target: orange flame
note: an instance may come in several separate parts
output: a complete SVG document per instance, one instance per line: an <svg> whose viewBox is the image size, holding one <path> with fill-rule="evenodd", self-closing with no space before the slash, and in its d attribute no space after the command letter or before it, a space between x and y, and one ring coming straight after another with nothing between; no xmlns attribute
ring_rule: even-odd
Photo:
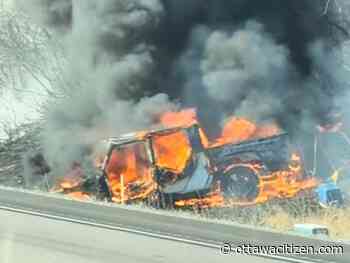
<svg viewBox="0 0 350 263"><path fill-rule="evenodd" d="M175 127L187 127L198 123L195 109L186 109L178 112L167 112L163 114L160 118L160 123L166 127L170 128Z"/></svg>
<svg viewBox="0 0 350 263"><path fill-rule="evenodd" d="M238 143L247 140L254 139L271 137L271 136L279 134L281 132L277 125L264 125L258 126L252 122L246 119L233 117L234 118L229 119L226 124L225 124L220 137L215 140L209 147L215 147L230 143Z"/></svg>
<svg viewBox="0 0 350 263"><path fill-rule="evenodd" d="M113 196L113 201L115 202L122 203L127 200L142 199L148 196L155 188L155 183L153 182L151 166L148 160L146 151L143 144L131 144L133 145L128 145L119 149L114 149L111 155L110 160L106 169L110 186Z"/></svg>
<svg viewBox="0 0 350 263"><path fill-rule="evenodd" d="M221 207L237 205L251 205L265 202L275 198L290 198L295 196L303 190L316 187L318 183L315 178L304 178L301 156L294 152L287 168L268 174L263 174L263 167L257 163L245 163L254 172L259 175L258 194L256 198L250 201L238 200L223 197L220 182L214 185L210 193L203 197L176 201L175 205L179 207L194 206L202 208L211 207ZM112 202L123 203L132 200L141 200L147 198L157 187L153 177L153 169L145 145L141 142L124 145L113 150L108 165L105 169L112 194ZM180 130L169 134L156 135L152 138L153 148L157 166L171 171L175 176L172 180L176 180L184 170L192 154L192 149L186 133ZM277 125L258 125L247 119L234 117L227 120L219 137L209 141L203 129L199 128L201 140L205 148L221 146L225 144L238 143L246 140L269 137L280 133L281 131ZM167 128L180 127L186 128L199 123L194 109L188 109L177 112L166 112L160 118L160 123ZM79 169L76 169L59 184L62 190L79 188ZM84 193L78 191L69 193L74 198L84 198ZM95 158L96 167L100 167L103 162L103 158ZM137 136L142 139L148 132L140 132Z"/></svg>
<svg viewBox="0 0 350 263"><path fill-rule="evenodd" d="M156 136L154 139L154 145L155 157L158 167L166 168L176 173L180 173L184 170L191 155L192 151L190 144L186 135L183 131L179 131L168 135Z"/></svg>
<svg viewBox="0 0 350 263"><path fill-rule="evenodd" d="M77 200L82 201L86 201L91 199L90 194L81 191L81 188L84 182L83 178L84 174L81 165L77 162L73 162L72 166L65 176L60 180L59 179L58 184L51 189L50 192L61 193L62 193L71 198Z"/></svg>
<svg viewBox="0 0 350 263"><path fill-rule="evenodd" d="M241 118L233 118L228 121L224 127L220 137L215 140L211 145L212 146L219 146L230 143L234 143L246 140L252 138L257 129L256 125L249 121L245 119Z"/></svg>
<svg viewBox="0 0 350 263"><path fill-rule="evenodd" d="M301 190L316 187L317 183L314 178L308 179L303 178L303 170L299 154L292 154L290 164L285 170L278 171L268 175L260 176L260 181L258 187L259 193L255 200L247 202L240 200L228 200L222 196L220 189L220 185L216 185L208 195L200 198L196 198L177 201L175 206L194 206L205 207L241 205L248 205L261 203L274 198L286 198L296 196ZM138 166L139 161L136 159L145 154L137 148L130 147L113 152L108 169L108 177L113 193L113 201L118 202L140 198L146 198L156 187L153 183L150 168L150 164ZM185 169L187 162L191 157L192 151L190 144L186 135L183 131L178 131L166 135L154 136L153 140L154 152L157 166L170 170L176 174L180 174ZM200 134L203 144L206 148L215 147L230 143L237 143L245 140L268 137L278 134L281 132L277 125L257 125L246 119L233 117L227 121L223 128L221 135L217 138L211 141L208 140L204 131L200 128ZM188 127L198 123L195 110L193 109L188 109L177 112L168 112L163 114L160 119L161 124L168 128L175 127ZM262 166L252 163L248 165L259 174ZM138 191L132 191L129 187L132 183L140 186ZM124 186L121 186L120 175L124 177L123 182Z"/></svg>
<svg viewBox="0 0 350 263"><path fill-rule="evenodd" d="M252 139L269 137L275 135L279 134L281 131L277 125L270 124L266 126L266 124L258 126L252 122L247 119L242 118L232 117L225 124L219 137L209 142L205 133L201 128L200 133L203 145L207 147L215 147L230 143L236 143L247 140ZM161 124L168 128L175 127L188 127L195 124L199 123L196 113L195 109L188 109L177 112L167 112L162 115L160 119Z"/></svg>
<svg viewBox="0 0 350 263"><path fill-rule="evenodd" d="M284 170L277 171L267 175L261 176L258 187L259 189L259 194L255 199L251 201L237 200L233 198L224 198L220 190L220 186L216 186L208 196L203 197L177 201L175 206L182 207L197 207L204 208L221 207L244 206L248 206L266 202L273 199L282 198L291 198L295 197L300 193L305 190L313 189L319 185L318 180L314 177L303 178L302 171L303 170L300 156L294 152L291 157L291 164ZM248 164L251 168L253 170L259 173L260 165Z"/></svg>
<svg viewBox="0 0 350 263"><path fill-rule="evenodd" d="M303 169L300 155L293 153L288 167L286 170L282 170L271 173L270 175L261 180L260 185L260 194L255 202L260 203L265 202L273 198L292 198L296 196L303 191L314 188L319 184L318 180L314 177L305 177L303 174Z"/></svg>

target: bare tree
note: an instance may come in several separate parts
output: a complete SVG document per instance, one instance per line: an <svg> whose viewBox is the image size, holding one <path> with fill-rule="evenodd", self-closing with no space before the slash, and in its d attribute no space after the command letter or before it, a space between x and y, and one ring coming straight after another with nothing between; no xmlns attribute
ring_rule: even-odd
<svg viewBox="0 0 350 263"><path fill-rule="evenodd" d="M31 95L43 97L48 100L55 100L66 95L65 88L67 85L63 74L66 62L64 51L59 42L54 38L54 34L47 29L35 24L28 16L13 9L8 9L4 8L4 2L0 0L0 97L2 92L9 91L14 92L20 96L30 92ZM7 120L0 120L0 129L5 136L5 139L0 138L0 184L15 186L23 183L24 159L27 153L39 151L40 145L40 127L42 126L40 121L25 124L17 122L13 107L7 110L12 117ZM41 110L46 110L42 105ZM35 85L31 85L34 81Z"/></svg>
<svg viewBox="0 0 350 263"><path fill-rule="evenodd" d="M29 79L33 79L38 83L41 88L40 90L32 90L29 92L35 92L51 96L59 96L56 83L63 80L61 72L64 67L65 61L63 51L59 43L54 40L51 33L46 29L35 24L25 15L14 10L8 10L2 9L0 12L0 89L13 88L14 90L23 92L27 91L27 83Z"/></svg>

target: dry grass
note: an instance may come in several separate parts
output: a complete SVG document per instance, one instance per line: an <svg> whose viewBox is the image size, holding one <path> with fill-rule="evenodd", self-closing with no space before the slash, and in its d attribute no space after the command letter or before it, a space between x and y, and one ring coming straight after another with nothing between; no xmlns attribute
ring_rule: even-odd
<svg viewBox="0 0 350 263"><path fill-rule="evenodd" d="M330 231L331 238L336 239L341 239L350 240L350 209L329 209L321 211L308 215L291 216L288 212L282 210L275 213L271 215L265 219L265 225L274 229L284 232L291 230L294 224L299 223L310 223L324 225L328 227Z"/></svg>
<svg viewBox="0 0 350 263"><path fill-rule="evenodd" d="M282 210L274 214L267 216L264 220L264 225L272 228L281 232L286 232L290 230L295 222L294 221L292 217L286 212Z"/></svg>
<svg viewBox="0 0 350 263"><path fill-rule="evenodd" d="M209 217L214 218L212 217L233 221L239 223L246 224L254 226L270 228L282 232L288 232L292 230L294 224L301 223L310 223L328 226L330 233L330 238L335 239L350 240L350 208L335 208L325 209L318 206L316 202L309 198L302 198L304 199L290 200L284 200L273 203L259 205L255 207L245 208L218 209L211 211Z"/></svg>

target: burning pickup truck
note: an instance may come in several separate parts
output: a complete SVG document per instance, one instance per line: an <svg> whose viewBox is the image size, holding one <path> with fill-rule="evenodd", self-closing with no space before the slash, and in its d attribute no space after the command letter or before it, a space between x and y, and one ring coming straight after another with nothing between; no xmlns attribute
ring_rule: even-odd
<svg viewBox="0 0 350 263"><path fill-rule="evenodd" d="M234 118L229 121L223 130L222 136L210 143L197 121L186 121L186 123L177 123L173 117L182 114L164 116L162 123L169 127L167 118L172 118L171 123L177 126L124 135L106 140L108 147L106 155L97 162L101 172L97 180L96 186L92 192L98 198L117 203L124 203L145 202L155 207L197 207L202 208L217 207L247 206L266 202L273 199L286 198L291 198L310 193L317 195L321 182L313 176L309 176L304 168L302 159L289 142L288 134L281 131L275 127L257 127L247 120ZM84 179L73 185L64 180L60 183L62 192L68 190L69 194L79 198L89 196L84 190ZM180 117L182 121L187 118Z"/></svg>
<svg viewBox="0 0 350 263"><path fill-rule="evenodd" d="M155 206L193 206L206 207L256 204L275 197L293 197L300 191L315 187L317 183L315 178L307 178L303 172L300 158L296 155L291 155L292 161L288 155L287 134L283 133L267 138L252 140L212 147L206 147L202 140L200 129L197 125L184 128L175 128L152 131L142 134L132 134L109 140L109 148L108 153L101 168L103 173L100 186L106 198L116 203L127 203L138 200L145 200Z"/></svg>

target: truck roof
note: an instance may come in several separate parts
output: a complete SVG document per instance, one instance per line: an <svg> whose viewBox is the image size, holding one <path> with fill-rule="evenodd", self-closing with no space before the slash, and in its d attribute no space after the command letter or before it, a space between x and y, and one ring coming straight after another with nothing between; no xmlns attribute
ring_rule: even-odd
<svg viewBox="0 0 350 263"><path fill-rule="evenodd" d="M164 128L154 129L142 131L134 132L123 134L117 137L111 137L106 140L103 140L111 144L116 145L128 144L142 141L153 136L170 134L176 132L195 126L199 127L198 124L194 124L190 126ZM249 139L241 142L231 143L238 146L241 145L245 145L248 143L260 143L268 140L272 141L281 137L282 136L288 136L287 132L282 131L275 135L265 138ZM212 147L212 149L223 147L221 146L219 147Z"/></svg>
<svg viewBox="0 0 350 263"><path fill-rule="evenodd" d="M119 144L127 144L145 140L147 138L158 135L164 135L179 131L188 128L186 127L174 127L170 128L162 128L136 132L128 133L121 135L117 137L111 137L104 141L107 141L112 144L118 145Z"/></svg>

